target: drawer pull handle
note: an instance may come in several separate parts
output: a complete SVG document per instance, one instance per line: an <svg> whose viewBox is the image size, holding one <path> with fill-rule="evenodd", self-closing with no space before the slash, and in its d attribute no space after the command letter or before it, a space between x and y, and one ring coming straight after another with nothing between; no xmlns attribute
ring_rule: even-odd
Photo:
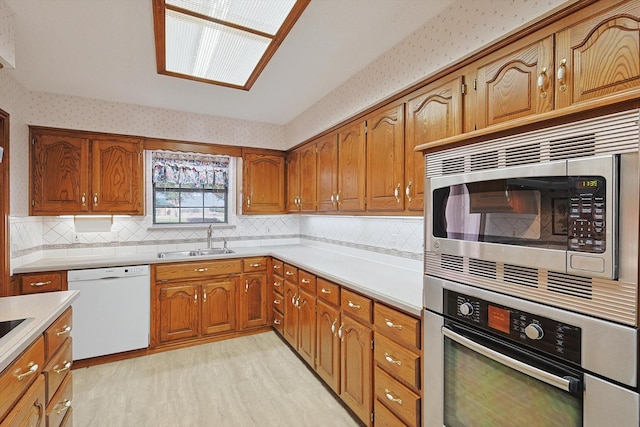
<svg viewBox="0 0 640 427"><path fill-rule="evenodd" d="M208 268L198 268L193 270L196 272L204 272L208 271Z"/></svg>
<svg viewBox="0 0 640 427"><path fill-rule="evenodd" d="M331 294L331 290L325 289L326 288L321 288L321 293L323 294L327 294L327 295Z"/></svg>
<svg viewBox="0 0 640 427"><path fill-rule="evenodd" d="M61 331L56 332L56 336L60 336L68 333L71 332L72 329L71 326L67 325L65 325Z"/></svg>
<svg viewBox="0 0 640 427"><path fill-rule="evenodd" d="M274 304L279 305L281 304L281 301L279 299L275 299L273 302Z"/></svg>
<svg viewBox="0 0 640 427"><path fill-rule="evenodd" d="M272 322L276 325L280 325L281 323L281 321L277 319L276 319Z"/></svg>
<svg viewBox="0 0 640 427"><path fill-rule="evenodd" d="M338 331L338 336L342 342L343 341L344 341L343 335L343 331L344 323L342 323L339 328Z"/></svg>
<svg viewBox="0 0 640 427"><path fill-rule="evenodd" d="M305 278L301 279L301 282L305 284L307 284L311 283L309 279L303 279Z"/></svg>
<svg viewBox="0 0 640 427"><path fill-rule="evenodd" d="M67 399L64 400L55 406L59 409L57 409L55 410L56 414L59 414L64 411L71 407L71 400Z"/></svg>
<svg viewBox="0 0 640 427"><path fill-rule="evenodd" d="M252 268L256 268L261 266L263 264L259 263L253 263L249 265Z"/></svg>
<svg viewBox="0 0 640 427"><path fill-rule="evenodd" d="M293 276L294 274L294 273L290 271L286 271L285 274L285 275L289 276Z"/></svg>
<svg viewBox="0 0 640 427"><path fill-rule="evenodd" d="M65 360L62 367L59 367L59 365L56 365L53 367L53 371L57 374L59 374L65 371L70 369L72 364L70 361L67 361Z"/></svg>
<svg viewBox="0 0 640 427"><path fill-rule="evenodd" d="M274 287L279 287L281 286L280 282L277 282L277 281L273 283Z"/></svg>
<svg viewBox="0 0 640 427"><path fill-rule="evenodd" d="M30 362L28 366L29 366L29 370L21 374L15 374L16 377L18 381L20 381L24 378L34 374L38 371L39 367L39 365L34 362Z"/></svg>
<svg viewBox="0 0 640 427"><path fill-rule="evenodd" d="M356 304L349 300L348 303L348 307L353 308L359 310L361 309L361 305L360 304Z"/></svg>
<svg viewBox="0 0 640 427"><path fill-rule="evenodd" d="M402 363L400 360L396 360L392 358L392 356L388 353L385 352L384 356L386 361L392 364L395 364L401 367Z"/></svg>
<svg viewBox="0 0 640 427"><path fill-rule="evenodd" d="M401 405L403 404L403 403L402 399L394 397L390 390L385 388L385 395L387 399L393 402L395 402Z"/></svg>
<svg viewBox="0 0 640 427"><path fill-rule="evenodd" d="M280 269L282 267L279 265L273 265L273 269L276 270Z"/></svg>
<svg viewBox="0 0 640 427"><path fill-rule="evenodd" d="M248 280L245 280L245 293L248 293L249 283L248 285Z"/></svg>
<svg viewBox="0 0 640 427"><path fill-rule="evenodd" d="M394 324L391 320L387 319L385 319L385 324L390 328L394 328L400 330L404 329L403 328L402 325L398 325Z"/></svg>
<svg viewBox="0 0 640 427"><path fill-rule="evenodd" d="M30 286L35 287L41 287L47 285L49 285L53 282L50 280L48 281L43 281L30 283Z"/></svg>

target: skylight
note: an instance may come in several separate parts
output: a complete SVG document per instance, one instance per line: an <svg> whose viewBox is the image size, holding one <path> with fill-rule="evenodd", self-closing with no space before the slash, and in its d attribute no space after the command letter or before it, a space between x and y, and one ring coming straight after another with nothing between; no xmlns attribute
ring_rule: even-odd
<svg viewBox="0 0 640 427"><path fill-rule="evenodd" d="M248 91L311 0L153 0L157 65L158 73L241 89Z"/></svg>

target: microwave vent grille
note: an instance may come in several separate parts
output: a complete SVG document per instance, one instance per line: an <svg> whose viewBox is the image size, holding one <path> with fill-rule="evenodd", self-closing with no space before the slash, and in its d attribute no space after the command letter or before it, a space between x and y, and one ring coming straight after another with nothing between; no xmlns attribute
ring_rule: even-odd
<svg viewBox="0 0 640 427"><path fill-rule="evenodd" d="M492 279L496 278L497 271L496 266L496 262L489 261L473 258L469 258L469 273L475 276L484 277Z"/></svg>
<svg viewBox="0 0 640 427"><path fill-rule="evenodd" d="M463 264L464 258L461 256L443 254L441 258L441 264L442 268L459 272L463 272Z"/></svg>
<svg viewBox="0 0 640 427"><path fill-rule="evenodd" d="M550 291L574 296L579 298L592 299L592 281L590 278L549 271L547 275L547 286Z"/></svg>
<svg viewBox="0 0 640 427"><path fill-rule="evenodd" d="M508 283L529 287L536 288L538 287L538 269L529 267L518 266L509 264L504 264L504 281Z"/></svg>
<svg viewBox="0 0 640 427"><path fill-rule="evenodd" d="M639 151L640 137L639 110L630 110L612 114L494 139L444 150L426 155L426 178L452 174L471 172L475 170L498 169L518 165L541 163L559 160L609 154L618 154Z"/></svg>

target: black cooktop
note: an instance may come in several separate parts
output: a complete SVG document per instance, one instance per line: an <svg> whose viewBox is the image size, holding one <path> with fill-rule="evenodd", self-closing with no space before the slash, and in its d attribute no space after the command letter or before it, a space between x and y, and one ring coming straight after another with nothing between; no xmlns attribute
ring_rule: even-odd
<svg viewBox="0 0 640 427"><path fill-rule="evenodd" d="M0 321L0 338L4 337L6 335L19 325L26 319L16 319L18 320Z"/></svg>

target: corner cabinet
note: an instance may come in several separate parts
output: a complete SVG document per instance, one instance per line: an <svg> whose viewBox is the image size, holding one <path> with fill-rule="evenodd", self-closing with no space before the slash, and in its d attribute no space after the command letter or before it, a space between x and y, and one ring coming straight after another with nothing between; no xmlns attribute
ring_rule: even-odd
<svg viewBox="0 0 640 427"><path fill-rule="evenodd" d="M262 214L283 213L285 209L285 158L284 152L275 152L264 150L243 149L243 183L242 212L246 214Z"/></svg>
<svg viewBox="0 0 640 427"><path fill-rule="evenodd" d="M144 215L144 195L142 145L141 140L134 137L108 136L79 131L47 128L30 127L30 215L89 214L121 214Z"/></svg>

